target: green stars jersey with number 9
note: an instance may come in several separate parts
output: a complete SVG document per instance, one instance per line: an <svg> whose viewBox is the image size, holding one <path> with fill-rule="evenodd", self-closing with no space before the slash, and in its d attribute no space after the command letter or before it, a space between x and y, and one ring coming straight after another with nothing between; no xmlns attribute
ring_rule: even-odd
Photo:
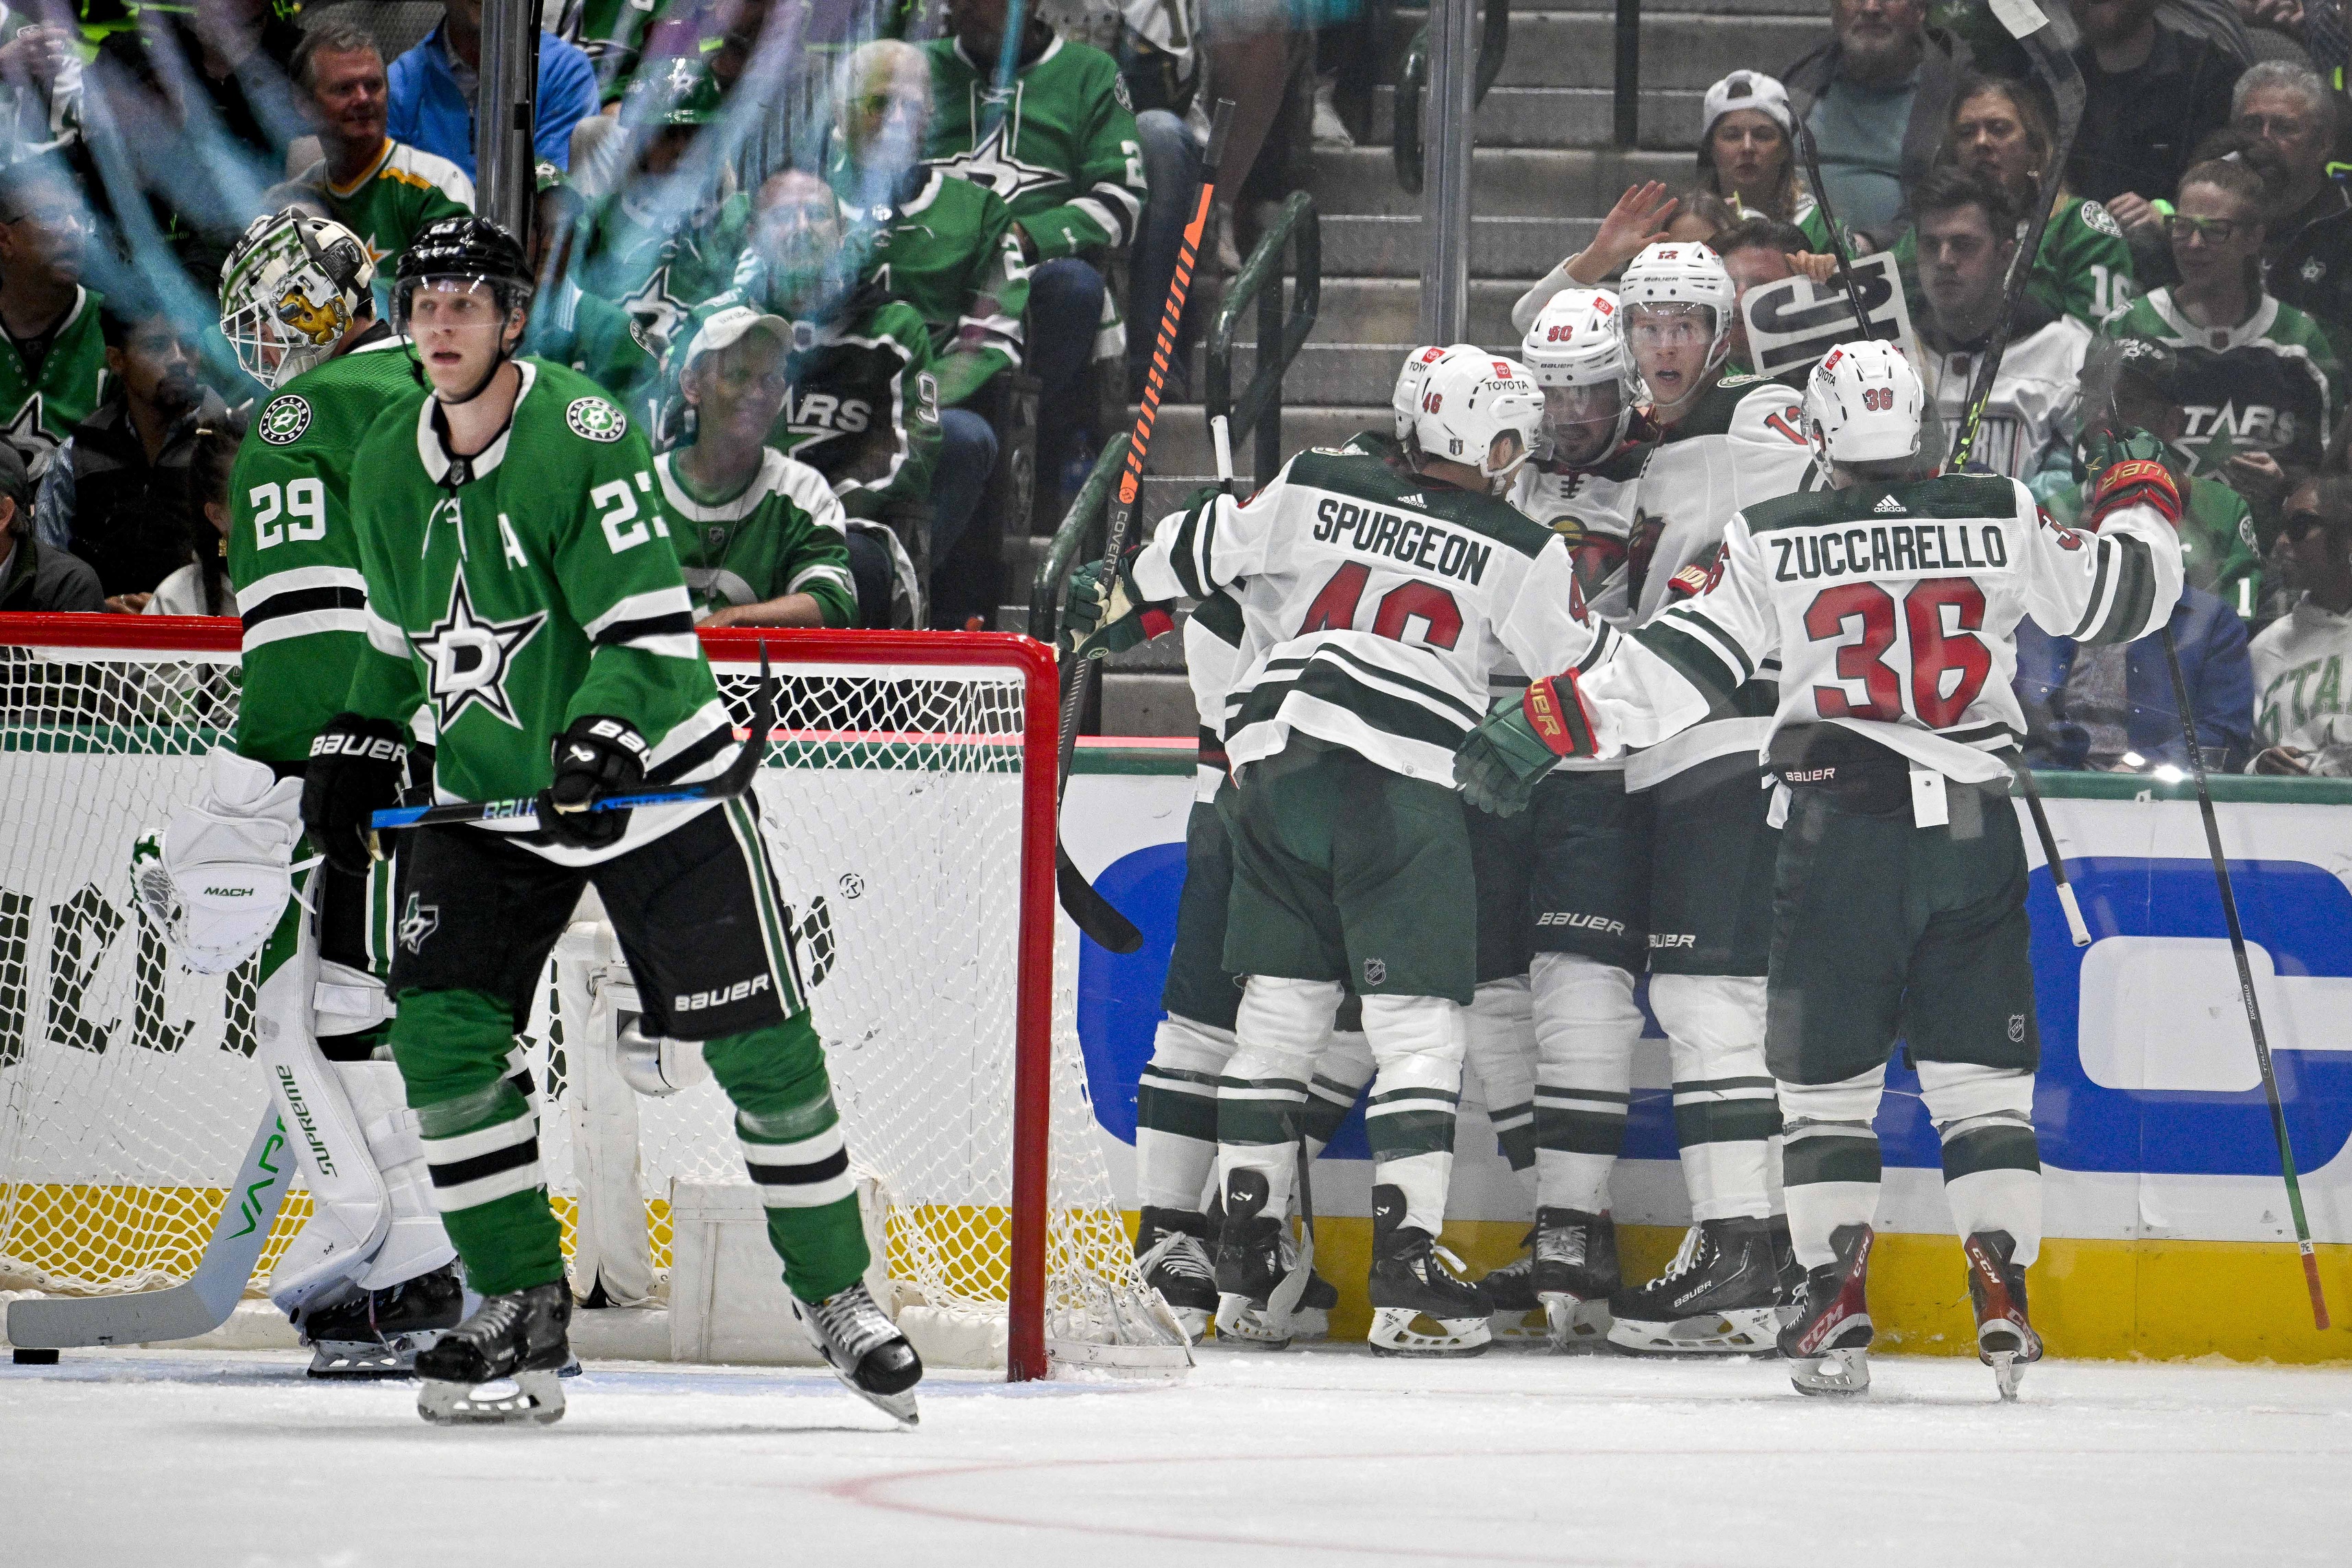
<svg viewBox="0 0 2352 1568"><path fill-rule="evenodd" d="M235 746L245 756L269 763L300 763L320 726L340 710L363 642L365 591L349 512L352 460L368 426L391 405L414 408L423 396L402 342L379 326L355 348L289 382L262 404L237 454L229 489L228 568L243 625L243 687Z"/></svg>

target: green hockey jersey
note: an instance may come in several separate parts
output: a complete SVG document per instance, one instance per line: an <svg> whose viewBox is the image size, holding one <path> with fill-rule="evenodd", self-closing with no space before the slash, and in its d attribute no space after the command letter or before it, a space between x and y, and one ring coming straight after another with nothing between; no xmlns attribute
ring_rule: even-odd
<svg viewBox="0 0 2352 1568"><path fill-rule="evenodd" d="M1127 247L1136 232L1149 189L1129 93L1114 60L1099 49L1057 37L1018 69L1009 107L1003 104L993 86L995 61L976 66L951 36L922 45L930 66L934 109L923 155L948 174L986 187L1002 199L1028 235L1038 260Z"/></svg>
<svg viewBox="0 0 2352 1568"><path fill-rule="evenodd" d="M736 755L734 730L698 641L650 448L625 414L583 375L541 361L522 360L523 384L508 430L473 459L452 460L442 439L438 404L428 398L386 410L363 437L353 472L353 513L367 594L366 640L352 680L349 709L399 724L428 702L436 741L436 787L444 802L531 796L551 782L551 740L583 715L611 715L632 724L647 742L647 783L655 787L716 777ZM697 802L636 810L619 842L599 850L539 841L530 821L484 823L486 830L526 833L525 847L562 865L587 865L641 847L717 803Z"/></svg>
<svg viewBox="0 0 2352 1568"><path fill-rule="evenodd" d="M855 174L838 155L827 174L867 258L865 276L887 294L914 307L928 326L936 357L940 403L954 407L971 396L1000 371L1022 363L1023 329L1031 270L1012 231L1013 213L992 191L924 165L909 172L911 192L895 202L858 205Z"/></svg>
<svg viewBox="0 0 2352 1568"><path fill-rule="evenodd" d="M822 474L770 447L753 480L734 499L715 505L698 500L673 470L674 452L655 458L666 507L675 521L673 539L698 619L722 607L763 603L793 594L806 594L817 600L826 626L848 626L856 621L856 590L849 572L844 510Z"/></svg>
<svg viewBox="0 0 2352 1568"><path fill-rule="evenodd" d="M365 590L352 507L353 462L366 430L389 408L411 408L424 397L404 344L381 323L367 330L357 346L287 383L262 404L237 454L229 488L228 570L242 625L243 692L234 745L242 755L276 764L302 763L320 727L341 710L365 639Z"/></svg>
<svg viewBox="0 0 2352 1568"><path fill-rule="evenodd" d="M2241 453L2268 452L2284 467L2315 468L2333 427L2340 372L2330 343L2317 324L2298 310L2265 294L2246 321L2222 331L2198 326L2180 312L2168 288L2158 288L2107 320L2101 331L2108 337L2146 339L2165 343L2178 353L2179 398L2188 416L2187 429L2176 445L2195 476L2223 479L2229 460Z"/></svg>
<svg viewBox="0 0 2352 1568"><path fill-rule="evenodd" d="M450 161L387 137L376 161L355 179L342 185L331 182L323 158L297 175L297 181L320 192L331 216L360 237L381 270L407 246L415 234L432 221L471 214L475 197L473 183L461 168Z"/></svg>
<svg viewBox="0 0 2352 1568"><path fill-rule="evenodd" d="M666 208L667 182L654 181L612 196L583 222L576 277L582 289L619 307L630 319L636 341L656 358L666 353L680 324L702 302L730 288L747 246L751 218L751 197L740 192L697 214L677 214Z"/></svg>
<svg viewBox="0 0 2352 1568"><path fill-rule="evenodd" d="M100 294L77 288L76 300L50 338L47 350L37 364L28 367L19 342L0 331L0 414L8 421L0 433L24 458L29 473L37 481L58 447L103 399L109 376L100 321Z"/></svg>
<svg viewBox="0 0 2352 1568"><path fill-rule="evenodd" d="M596 382L634 417L648 420L660 377L660 363L635 336L632 321L620 308L595 295L584 293L566 277L543 291L533 300L521 352L564 364Z"/></svg>

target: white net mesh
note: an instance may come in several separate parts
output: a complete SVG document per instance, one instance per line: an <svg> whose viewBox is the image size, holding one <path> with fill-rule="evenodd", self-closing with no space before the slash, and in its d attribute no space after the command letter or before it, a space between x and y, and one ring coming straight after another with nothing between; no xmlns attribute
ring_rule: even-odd
<svg viewBox="0 0 2352 1568"><path fill-rule="evenodd" d="M132 843L197 787L202 755L225 736L236 693L235 656L0 647L0 1287L80 1292L144 1289L188 1277L268 1098L248 1056L250 973L207 980L182 971L132 911L127 874ZM1019 944L1024 920L1053 919L1021 900L1024 672L1017 663L889 666L887 637L871 664L792 666L790 638L778 638L776 742L757 787L763 828L789 904L853 1155L884 1197L887 1268L901 1300L982 1320L1007 1311ZM1116 1342L1150 1321L1095 1130L1074 1027L1073 954L1057 953L1050 1009L1051 1120L1045 1314L1049 1339ZM667 1268L671 1183L742 1183L725 1097L709 1084L639 1105L641 1178L657 1270ZM577 1193L567 1117L543 1117L541 1146L560 1212ZM542 1003L526 1046L557 1104L566 1092L563 1044ZM757 670L740 662L718 665L730 704L747 717ZM255 1284L308 1211L298 1193Z"/></svg>

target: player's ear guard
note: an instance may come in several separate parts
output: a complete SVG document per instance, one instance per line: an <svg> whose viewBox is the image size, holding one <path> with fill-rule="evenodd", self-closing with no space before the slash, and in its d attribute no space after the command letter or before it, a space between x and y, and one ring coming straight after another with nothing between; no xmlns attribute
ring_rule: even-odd
<svg viewBox="0 0 2352 1568"><path fill-rule="evenodd" d="M2147 458L2130 458L2112 463L2101 470L2095 481L2084 510L2084 526L2095 531L2107 517L2122 508L2137 505L2151 506L2177 528L2182 511L2178 485L2162 462Z"/></svg>
<svg viewBox="0 0 2352 1568"><path fill-rule="evenodd" d="M1533 681L1518 700L1505 699L1475 727L1456 750L1454 780L1471 804L1497 816L1509 816L1525 808L1536 783L1565 757L1596 754L1597 747L1590 716L1581 701L1573 670Z"/></svg>

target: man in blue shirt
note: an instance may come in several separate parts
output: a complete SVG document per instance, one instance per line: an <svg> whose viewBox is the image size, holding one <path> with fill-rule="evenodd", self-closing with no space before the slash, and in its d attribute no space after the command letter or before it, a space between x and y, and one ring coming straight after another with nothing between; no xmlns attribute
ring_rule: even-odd
<svg viewBox="0 0 2352 1568"><path fill-rule="evenodd" d="M1908 227L1908 193L1927 172L1941 142L1952 92L1973 61L1965 43L1927 25L1927 0L1832 0L1832 37L1781 74L1796 110L1804 118L1817 142L1830 206L1864 250L1887 248Z"/></svg>
<svg viewBox="0 0 2352 1568"><path fill-rule="evenodd" d="M445 23L393 63L389 74L389 136L457 163L469 180L477 178L475 104L480 67L482 0L446 0ZM579 47L544 32L540 37L534 140L535 158L568 171L571 136L575 123L597 110L598 89L593 68Z"/></svg>

